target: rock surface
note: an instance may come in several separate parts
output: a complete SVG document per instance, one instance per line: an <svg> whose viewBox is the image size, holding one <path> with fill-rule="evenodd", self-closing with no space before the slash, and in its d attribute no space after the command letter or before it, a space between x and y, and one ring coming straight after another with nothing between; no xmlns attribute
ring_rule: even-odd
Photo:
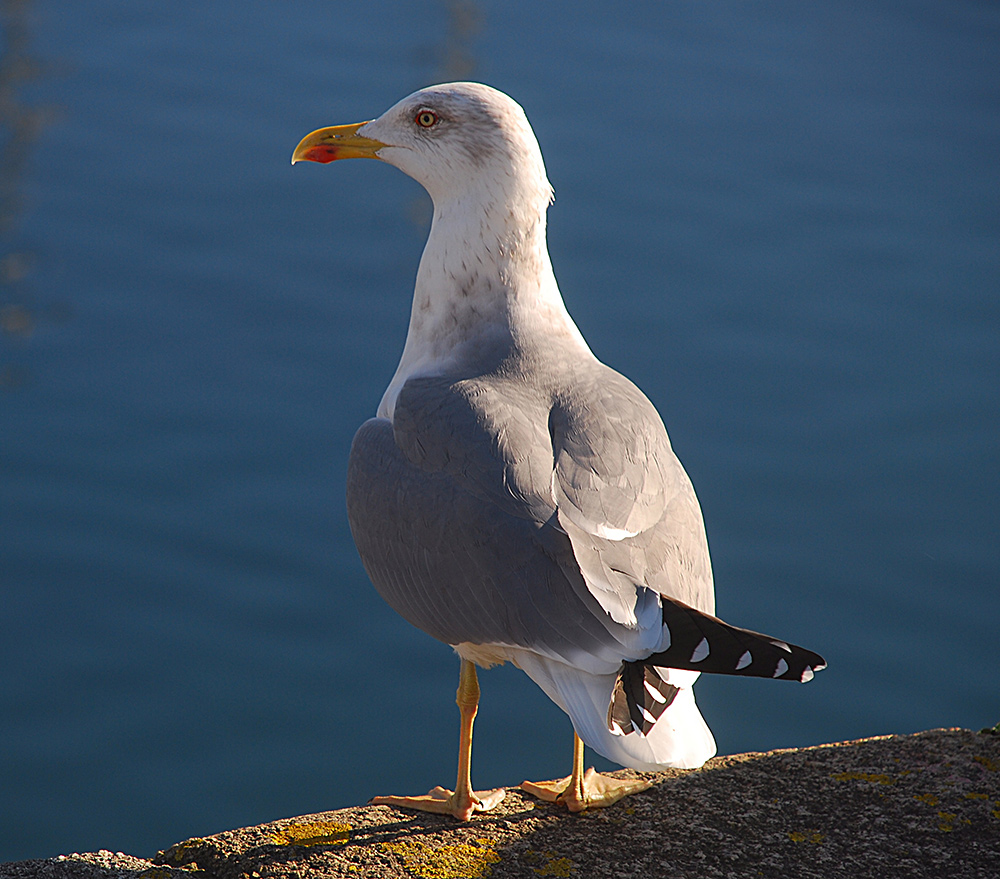
<svg viewBox="0 0 1000 879"><path fill-rule="evenodd" d="M655 787L604 810L574 816L513 790L496 810L464 825L445 817L410 813L381 806L366 806L289 819L177 843L150 860L106 851L0 864L0 879L283 879L287 877L419 877L423 879L573 877L819 877L984 877L1000 877L1000 734L952 729L866 739L818 747L717 757L700 770L643 774L658 781Z"/></svg>

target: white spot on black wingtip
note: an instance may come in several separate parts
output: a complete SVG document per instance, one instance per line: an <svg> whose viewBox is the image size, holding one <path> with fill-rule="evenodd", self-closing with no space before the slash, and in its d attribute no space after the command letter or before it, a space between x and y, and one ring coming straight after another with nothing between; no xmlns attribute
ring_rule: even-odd
<svg viewBox="0 0 1000 879"><path fill-rule="evenodd" d="M609 730L612 735L619 736L621 737L626 735L616 720L612 720L611 725Z"/></svg>
<svg viewBox="0 0 1000 879"><path fill-rule="evenodd" d="M777 666L774 673L772 677L774 678L778 678L782 675L788 670L788 666L784 659L779 659Z"/></svg>
<svg viewBox="0 0 1000 879"><path fill-rule="evenodd" d="M813 669L809 666L806 666L804 669L800 678L800 682L805 683L813 679L814 675Z"/></svg>
<svg viewBox="0 0 1000 879"><path fill-rule="evenodd" d="M653 714L648 711L645 707L639 706L639 710L643 717L647 722L651 724L655 724L657 719Z"/></svg>
<svg viewBox="0 0 1000 879"><path fill-rule="evenodd" d="M703 637L693 652L690 659L692 663L700 662L709 656L710 650L707 638Z"/></svg>
<svg viewBox="0 0 1000 879"><path fill-rule="evenodd" d="M736 666L736 670L740 670L746 667L752 663L752 657L751 652L748 650L743 653L738 662Z"/></svg>
<svg viewBox="0 0 1000 879"><path fill-rule="evenodd" d="M786 651L786 652L791 653L793 652L790 646L786 643L782 641L775 639L771 639L770 643L775 646Z"/></svg>
<svg viewBox="0 0 1000 879"><path fill-rule="evenodd" d="M666 697L647 681L643 682L645 689L652 699L661 704L667 702Z"/></svg>
<svg viewBox="0 0 1000 879"><path fill-rule="evenodd" d="M824 662L817 664L812 667L815 672L824 670L828 665Z"/></svg>

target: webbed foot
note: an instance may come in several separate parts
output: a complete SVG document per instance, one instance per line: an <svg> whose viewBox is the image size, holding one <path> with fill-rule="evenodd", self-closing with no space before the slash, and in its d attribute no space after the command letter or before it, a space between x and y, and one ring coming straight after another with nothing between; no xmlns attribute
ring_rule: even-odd
<svg viewBox="0 0 1000 879"><path fill-rule="evenodd" d="M489 811L501 802L506 794L506 789L502 788L487 791L455 793L438 785L425 795L417 796L378 796L369 801L372 805L384 805L450 815L462 821L468 821L474 813Z"/></svg>

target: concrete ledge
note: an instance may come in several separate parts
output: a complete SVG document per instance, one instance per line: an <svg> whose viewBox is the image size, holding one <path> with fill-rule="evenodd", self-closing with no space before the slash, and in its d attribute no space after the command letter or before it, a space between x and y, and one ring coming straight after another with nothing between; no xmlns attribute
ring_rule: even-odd
<svg viewBox="0 0 1000 879"><path fill-rule="evenodd" d="M106 851L0 865L0 879L300 879L308 876L441 879L527 877L782 877L829 879L833 877L1000 877L1000 734L950 729L796 749L715 758L699 770L645 774L658 782L654 788L607 809L574 816L513 790L495 811L462 825L449 818L368 806L289 819L177 843L150 860Z"/></svg>

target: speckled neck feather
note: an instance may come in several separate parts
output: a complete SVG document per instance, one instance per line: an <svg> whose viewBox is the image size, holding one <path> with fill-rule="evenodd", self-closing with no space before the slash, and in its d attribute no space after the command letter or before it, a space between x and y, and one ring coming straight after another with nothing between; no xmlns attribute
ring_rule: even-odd
<svg viewBox="0 0 1000 879"><path fill-rule="evenodd" d="M409 377L458 371L485 347L510 349L511 353L560 338L586 356L593 356L565 308L554 276L546 245L546 211L553 195L538 145L520 106L507 97L486 87L463 84L426 89L405 99L363 129L365 134L391 144L379 156L409 174L427 189L434 203L434 219L417 275L408 333L400 363L379 407L378 414L391 419L399 390ZM442 118L442 131L420 143L406 143L413 113L428 107Z"/></svg>

